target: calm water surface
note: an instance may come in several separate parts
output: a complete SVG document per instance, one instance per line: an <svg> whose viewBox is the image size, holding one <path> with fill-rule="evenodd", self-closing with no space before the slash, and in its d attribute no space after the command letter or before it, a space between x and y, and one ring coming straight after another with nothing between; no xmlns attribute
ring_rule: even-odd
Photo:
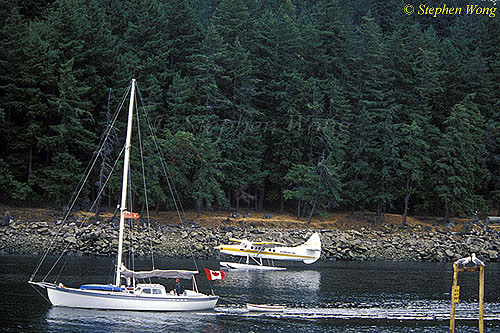
<svg viewBox="0 0 500 333"><path fill-rule="evenodd" d="M225 280L213 282L211 286L221 298L214 311L179 313L104 311L51 307L37 291L26 283L38 261L36 257L0 256L0 331L9 332L254 332L268 331L277 332L448 332L452 267L450 263L347 263L341 262L327 263L319 262L312 265L287 265L288 271L264 272L228 272ZM107 283L112 281L113 270L112 259L92 257L74 257L69 260L61 281L68 286L78 286L84 283ZM459 280L461 291L457 312L456 332L477 332L478 305L477 301L478 273L460 273ZM485 268L485 322L486 332L500 332L500 264L490 263ZM248 302L286 305L284 313L256 313L246 311L244 305ZM156 267L196 269L192 260L156 261ZM197 261L199 268L218 269L217 261ZM200 275L198 282L201 292L210 292L210 286L205 277ZM138 260L136 268L141 269L142 262ZM173 288L173 282L168 282L166 287Z"/></svg>

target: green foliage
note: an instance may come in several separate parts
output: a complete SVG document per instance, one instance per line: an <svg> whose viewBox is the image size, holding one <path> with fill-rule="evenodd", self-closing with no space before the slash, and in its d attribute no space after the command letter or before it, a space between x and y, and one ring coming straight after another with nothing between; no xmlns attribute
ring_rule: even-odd
<svg viewBox="0 0 500 333"><path fill-rule="evenodd" d="M203 206L205 205L207 209L212 209L215 203L224 208L227 204L221 182L223 178L221 158L217 145L205 132L196 138L195 172L193 178L193 190L192 194L198 214Z"/></svg>
<svg viewBox="0 0 500 333"><path fill-rule="evenodd" d="M26 200L30 193L30 187L26 184L16 180L10 169L9 165L0 158L0 190L2 194L0 198L3 201L17 200L22 201Z"/></svg>
<svg viewBox="0 0 500 333"><path fill-rule="evenodd" d="M238 209L242 200L248 207L296 210L298 216L325 214L334 210L374 210L380 218L386 212L461 215L482 206L500 209L500 101L499 20L486 17L452 16L437 20L418 15L400 15L403 4L397 1L345 2L338 0L261 0L179 1L57 0L46 2L0 1L0 103L0 181L1 201L58 204L67 200L93 153L98 139L127 82L137 77L150 122L157 128L158 142L166 164L151 156L132 151L133 198L142 206L141 159L146 164L150 204L172 209L171 190L188 207L200 210L217 208ZM97 192L113 154L121 149L118 138L115 147L106 147L108 156L83 192L88 199ZM114 206L119 197L120 175L111 177L106 205ZM144 122L141 126L145 151L157 149ZM170 185L162 179L164 167L176 183ZM123 118L118 118L119 127L124 128Z"/></svg>
<svg viewBox="0 0 500 333"><path fill-rule="evenodd" d="M483 140L484 136L484 120L473 100L473 95L467 95L462 102L454 106L449 117L444 123L445 129L436 148L436 154L433 165L434 173L432 177L436 185L435 190L437 198L443 206L446 218L453 214L470 213L483 205L483 199L479 196L474 194L478 186L484 186L484 179L488 176L482 165L483 156L485 149Z"/></svg>

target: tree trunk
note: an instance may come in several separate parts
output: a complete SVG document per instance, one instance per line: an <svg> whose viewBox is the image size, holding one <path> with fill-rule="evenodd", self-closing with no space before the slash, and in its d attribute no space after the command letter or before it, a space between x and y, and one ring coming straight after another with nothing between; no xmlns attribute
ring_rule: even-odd
<svg viewBox="0 0 500 333"><path fill-rule="evenodd" d="M284 212L284 198L282 186L280 186L280 213Z"/></svg>
<svg viewBox="0 0 500 333"><path fill-rule="evenodd" d="M402 223L403 225L407 225L407 220L406 222L409 205L409 201L411 193L410 191L411 189L411 177L409 176L408 175L406 187L406 192L404 200L404 210L402 218Z"/></svg>
<svg viewBox="0 0 500 333"><path fill-rule="evenodd" d="M99 171L98 190L97 188L98 195L95 212L95 216L96 218L98 217L100 213L100 209L101 195L98 194L102 192L101 191L103 186L104 175L105 159L105 157L103 156L101 156L102 161L101 163L101 167Z"/></svg>
<svg viewBox="0 0 500 333"><path fill-rule="evenodd" d="M239 189L236 189L235 192L236 212L239 213L239 205L240 207L239 201L240 203Z"/></svg>
<svg viewBox="0 0 500 333"><path fill-rule="evenodd" d="M449 221L450 214L448 205L446 202L445 207L445 214L444 221L446 225Z"/></svg>
<svg viewBox="0 0 500 333"><path fill-rule="evenodd" d="M307 225L309 225L311 221L313 215L315 211L316 207L318 201L319 191L317 191L315 196L315 200L311 209L311 210L307 223Z"/></svg>
<svg viewBox="0 0 500 333"><path fill-rule="evenodd" d="M380 202L377 203L377 208L376 223L379 223L381 219L382 203Z"/></svg>
<svg viewBox="0 0 500 333"><path fill-rule="evenodd" d="M297 205L297 214L296 214L298 219L300 219L301 211L301 200L298 200Z"/></svg>
<svg viewBox="0 0 500 333"><path fill-rule="evenodd" d="M257 210L260 211L264 210L263 209L263 205L265 194L265 186L264 184L262 189L261 189L259 198Z"/></svg>
<svg viewBox="0 0 500 333"><path fill-rule="evenodd" d="M256 212L258 210L259 196L258 194L259 192L257 188L255 190L255 200L254 205L255 203L254 208Z"/></svg>
<svg viewBox="0 0 500 333"><path fill-rule="evenodd" d="M100 212L101 196L100 194L104 185L105 172L107 157L108 152L106 148L101 151L101 163L99 173L98 187L97 191L98 193L98 197L96 207L95 215L96 219L99 216ZM108 99L106 115L106 122L107 128L110 124L111 118L110 112L111 100L111 89L110 87L108 95Z"/></svg>
<svg viewBox="0 0 500 333"><path fill-rule="evenodd" d="M115 209L115 210L112 217L110 218L110 222L111 221L113 226L115 226L115 218L118 213L120 209L118 205Z"/></svg>
<svg viewBox="0 0 500 333"><path fill-rule="evenodd" d="M28 173L28 180L29 180L32 173L32 155L33 157L32 150L32 146L30 146L29 151Z"/></svg>
<svg viewBox="0 0 500 333"><path fill-rule="evenodd" d="M112 206L111 198L112 196L112 190L110 189L108 189L107 202L107 207L109 210Z"/></svg>
<svg viewBox="0 0 500 333"><path fill-rule="evenodd" d="M405 195L404 202L404 209L402 219L402 223L403 225L407 225L407 218L409 202L410 194L408 191Z"/></svg>
<svg viewBox="0 0 500 333"><path fill-rule="evenodd" d="M201 206L198 200L197 200L195 204L196 211L197 217L198 218L199 218L201 213L201 209L200 205Z"/></svg>

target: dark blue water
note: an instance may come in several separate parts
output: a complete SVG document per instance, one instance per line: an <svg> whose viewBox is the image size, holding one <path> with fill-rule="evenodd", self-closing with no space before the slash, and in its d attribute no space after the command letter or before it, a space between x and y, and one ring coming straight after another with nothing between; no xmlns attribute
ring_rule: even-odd
<svg viewBox="0 0 500 333"><path fill-rule="evenodd" d="M214 311L179 313L163 313L87 310L51 307L37 291L26 283L39 258L32 257L0 256L0 331L9 332L249 332L271 331L276 332L448 332L452 268L451 264L433 263L339 263L316 263L310 266L297 264L289 267L287 271L263 272L228 272L225 280L213 282L211 286L221 298ZM60 281L69 286L77 286L84 283L107 283L112 281L113 268L111 258L75 257L70 260ZM478 304L478 273L459 273L459 283L461 292L457 312L456 332L477 332ZM485 271L485 322L486 332L500 332L500 264L487 264ZM286 305L284 313L260 313L248 312L243 305L248 302ZM193 260L156 261L156 267L194 269ZM201 292L210 292L210 284L201 274L197 281ZM217 268L217 261L197 261L199 267ZM137 265L139 270L142 263L138 261Z"/></svg>

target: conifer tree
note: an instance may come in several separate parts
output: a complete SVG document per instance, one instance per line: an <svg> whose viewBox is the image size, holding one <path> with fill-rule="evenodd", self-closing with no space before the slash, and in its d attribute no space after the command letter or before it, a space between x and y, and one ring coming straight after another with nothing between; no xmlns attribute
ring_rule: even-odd
<svg viewBox="0 0 500 333"><path fill-rule="evenodd" d="M353 123L351 129L350 155L352 159L347 163L348 187L351 190L346 193L349 197L352 206L358 202L363 202L375 205L378 219L384 213L387 205L392 203L394 199L400 140L399 125L396 117L396 113L399 107L393 95L387 48L379 28L371 16L366 16L358 34L353 41L352 47L353 66L362 65L355 76L353 75L350 88L350 96L355 110Z"/></svg>
<svg viewBox="0 0 500 333"><path fill-rule="evenodd" d="M398 168L399 187L398 196L402 195L403 203L403 224L405 224L410 207L410 197L416 198L415 194L424 194L424 184L425 170L430 166L430 139L435 131L430 123L434 96L443 91L440 82L442 75L438 51L434 37L429 31L421 32L419 24L402 21L393 33L390 40L392 52L392 65L394 69L395 89L395 98L402 107L398 115L398 120L401 126L400 164Z"/></svg>
<svg viewBox="0 0 500 333"><path fill-rule="evenodd" d="M484 45L483 51L488 63L488 70L490 81L488 98L490 102L491 107L483 113L487 119L486 134L486 147L488 152L486 161L491 177L485 195L493 201L497 203L497 215L500 215L500 92L500 56L500 36L497 32L500 28L500 23L498 19L496 20L487 20L484 35L482 36L485 42L479 45Z"/></svg>
<svg viewBox="0 0 500 333"><path fill-rule="evenodd" d="M73 74L73 61L71 60L61 65L58 80L58 95L55 99L50 101L51 113L51 122L48 133L39 140L39 147L47 155L47 162L43 167L35 171L33 183L41 188L46 196L58 203L65 202L76 186L82 172L82 163L80 156L89 156L94 146L95 135L90 129L93 120L90 111L90 103L81 97L87 92L88 87L82 87Z"/></svg>
<svg viewBox="0 0 500 333"><path fill-rule="evenodd" d="M193 74L193 57L200 52L200 47L203 40L202 29L200 22L193 8L188 0L183 0L179 1L173 1L167 3L168 16L167 27L166 31L169 33L168 38L168 63L171 74L169 75L174 75L178 73L182 76L189 76Z"/></svg>
<svg viewBox="0 0 500 333"><path fill-rule="evenodd" d="M295 8L291 1L280 1L270 4L265 8L257 26L255 57L255 70L258 81L255 103L262 114L259 118L262 124L261 128L263 131L264 157L269 173L268 179L259 190L259 208L262 208L264 196L272 201L279 200L280 210L284 209L285 201L283 195L283 190L286 186L284 177L293 163L300 163L302 143L300 139L304 123L299 110L299 104L304 104L298 99L306 77L300 73L300 68L304 61L304 57L302 53L302 38L300 34ZM295 146L298 150L292 151Z"/></svg>
<svg viewBox="0 0 500 333"><path fill-rule="evenodd" d="M434 182L436 195L442 205L446 221L454 214L466 213L470 214L484 204L484 199L477 195L477 191L484 182L487 174L482 165L483 155L485 151L484 140L484 120L473 100L474 95L467 95L462 102L455 105L444 124L444 130L440 139L436 146L436 154L433 165L432 181Z"/></svg>
<svg viewBox="0 0 500 333"><path fill-rule="evenodd" d="M195 172L193 178L193 191L192 196L195 202L196 213L199 218L203 204L207 209L211 210L216 202L221 208L227 205L222 186L223 173L222 175L221 156L220 151L217 147L217 143L212 141L211 137L207 136L208 132L205 131L200 134L196 141L197 151L195 163Z"/></svg>

